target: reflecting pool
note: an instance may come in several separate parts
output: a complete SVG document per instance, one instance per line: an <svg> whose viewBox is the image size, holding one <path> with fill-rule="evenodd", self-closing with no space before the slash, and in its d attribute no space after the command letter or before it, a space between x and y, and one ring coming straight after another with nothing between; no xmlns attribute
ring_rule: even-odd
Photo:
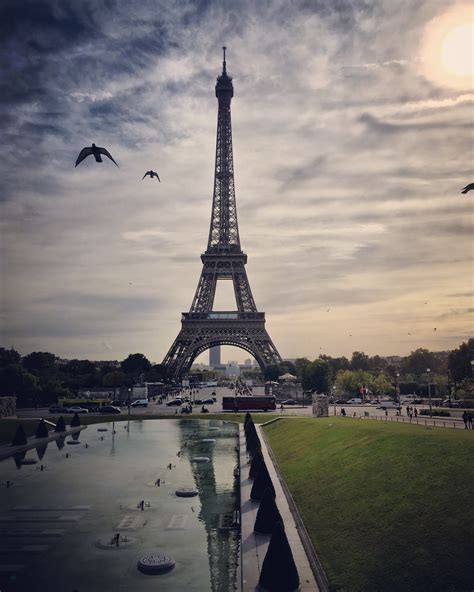
<svg viewBox="0 0 474 592"><path fill-rule="evenodd" d="M10 458L0 463L0 592L53 592L156 591L237 592L241 590L239 561L240 543L234 512L239 508L238 489L234 471L238 457L236 450L237 425L215 420L170 419L133 421L90 425L78 434L75 441L70 437L48 444L47 449L30 449L24 457ZM174 568L157 575L144 574L136 568L138 561L146 556L164 554L174 561ZM182 488L184 496L175 495Z"/></svg>

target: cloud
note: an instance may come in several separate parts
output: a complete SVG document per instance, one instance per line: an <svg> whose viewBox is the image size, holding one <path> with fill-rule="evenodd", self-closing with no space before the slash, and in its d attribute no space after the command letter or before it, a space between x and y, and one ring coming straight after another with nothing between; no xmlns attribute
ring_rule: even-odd
<svg viewBox="0 0 474 592"><path fill-rule="evenodd" d="M213 87L221 66L221 45L228 45L227 67L234 78L235 95L232 104L233 143L237 205L242 246L249 253L248 272L256 303L266 312L269 331L283 356L314 355L323 340L332 354L349 354L355 347L373 353L405 353L420 345L435 348L455 346L468 321L463 313L440 320L439 335L432 335L432 320L444 310L457 309L446 294L465 294L469 287L472 202L460 199L459 190L470 180L472 140L468 127L473 99L471 92L458 93L425 81L418 72L418 44L424 26L443 6L442 1L425 1L400 9L388 0L370 6L363 2L228 2L74 1L7 2L0 30L3 76L0 86L2 162L3 310L9 321L4 338L26 351L30 348L50 349L59 355L124 358L131 351L142 351L155 361L162 359L180 328L180 313L189 309L201 271L200 253L206 249L213 187L217 106ZM121 166L88 160L73 168L79 150L92 142L108 147ZM411 342L400 336L401 325L418 322L419 330ZM163 183L141 182L144 171L158 170ZM355 339L346 343L350 325Z"/></svg>

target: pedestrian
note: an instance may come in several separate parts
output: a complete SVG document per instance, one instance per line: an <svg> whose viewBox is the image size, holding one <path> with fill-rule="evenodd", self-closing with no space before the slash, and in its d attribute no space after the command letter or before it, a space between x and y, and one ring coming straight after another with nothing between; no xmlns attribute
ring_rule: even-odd
<svg viewBox="0 0 474 592"><path fill-rule="evenodd" d="M472 415L473 414L469 411L467 414L468 428L471 429L472 429L473 420Z"/></svg>
<svg viewBox="0 0 474 592"><path fill-rule="evenodd" d="M465 428L466 429L468 429L468 415L467 411L464 411L462 415L462 418L464 422Z"/></svg>
<svg viewBox="0 0 474 592"><path fill-rule="evenodd" d="M417 408L415 406L414 411L414 416L416 420L418 413L418 412Z"/></svg>
<svg viewBox="0 0 474 592"><path fill-rule="evenodd" d="M155 482L155 486L159 487L161 483L161 482L160 478L157 478Z"/></svg>
<svg viewBox="0 0 474 592"><path fill-rule="evenodd" d="M410 408L407 404L406 408L406 412L407 416L409 416L410 410Z"/></svg>

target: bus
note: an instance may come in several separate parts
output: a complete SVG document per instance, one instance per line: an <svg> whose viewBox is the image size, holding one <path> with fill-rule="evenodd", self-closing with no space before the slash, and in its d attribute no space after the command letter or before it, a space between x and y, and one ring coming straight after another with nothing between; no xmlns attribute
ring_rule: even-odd
<svg viewBox="0 0 474 592"><path fill-rule="evenodd" d="M224 396L222 400L222 409L230 411L243 411L252 410L257 411L259 410L263 411L274 410L276 409L276 403L275 396L271 395L243 395L241 396Z"/></svg>

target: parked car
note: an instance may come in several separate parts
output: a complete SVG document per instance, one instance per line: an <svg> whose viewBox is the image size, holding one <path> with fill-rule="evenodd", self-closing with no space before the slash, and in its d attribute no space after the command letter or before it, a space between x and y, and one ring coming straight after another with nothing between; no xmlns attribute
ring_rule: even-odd
<svg viewBox="0 0 474 592"><path fill-rule="evenodd" d="M463 407L462 403L458 401L453 400L449 401L449 399L442 401L441 405L442 407L461 408Z"/></svg>
<svg viewBox="0 0 474 592"><path fill-rule="evenodd" d="M296 403L296 401L292 399L288 399L281 402L282 405L295 405Z"/></svg>
<svg viewBox="0 0 474 592"><path fill-rule="evenodd" d="M66 410L67 413L88 413L89 411L88 409L78 406L70 406L72 407L67 407Z"/></svg>
<svg viewBox="0 0 474 592"><path fill-rule="evenodd" d="M362 398L355 397L357 398L352 398L347 401L346 400L346 404L363 404L363 402Z"/></svg>
<svg viewBox="0 0 474 592"><path fill-rule="evenodd" d="M52 413L63 413L65 410L62 406L58 405L53 405L49 408L49 412Z"/></svg>
<svg viewBox="0 0 474 592"><path fill-rule="evenodd" d="M215 402L213 398L204 398L206 399L202 399L201 403L198 404L213 404Z"/></svg>
<svg viewBox="0 0 474 592"><path fill-rule="evenodd" d="M115 400L111 402L110 405L116 407L120 407L127 406L127 402L124 400Z"/></svg>
<svg viewBox="0 0 474 592"><path fill-rule="evenodd" d="M178 406L182 405L182 401L180 398L176 398L171 400L166 403L166 406Z"/></svg>
<svg viewBox="0 0 474 592"><path fill-rule="evenodd" d="M334 402L337 404L346 404L346 400L342 399L339 399Z"/></svg>
<svg viewBox="0 0 474 592"><path fill-rule="evenodd" d="M99 412L105 414L119 414L121 413L121 409L115 406L111 405L106 405L101 407Z"/></svg>
<svg viewBox="0 0 474 592"><path fill-rule="evenodd" d="M377 407L377 409L387 410L388 409L397 409L399 412L401 409L401 407L397 401L389 400L382 400Z"/></svg>
<svg viewBox="0 0 474 592"><path fill-rule="evenodd" d="M147 407L148 405L148 399L138 399L131 403L130 407Z"/></svg>

